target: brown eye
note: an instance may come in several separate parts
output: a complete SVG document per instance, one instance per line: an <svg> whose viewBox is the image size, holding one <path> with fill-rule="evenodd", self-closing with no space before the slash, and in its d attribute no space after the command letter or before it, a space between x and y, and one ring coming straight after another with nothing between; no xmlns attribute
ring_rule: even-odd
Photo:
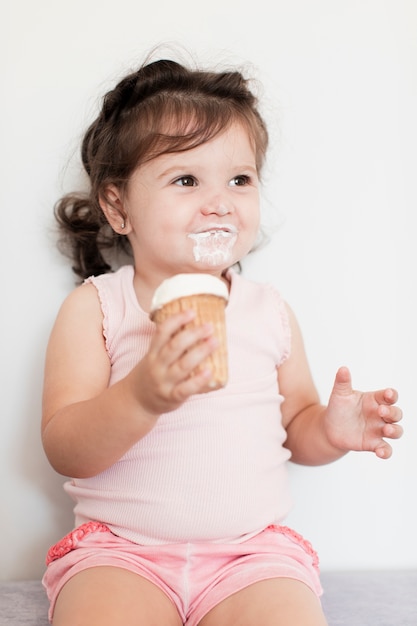
<svg viewBox="0 0 417 626"><path fill-rule="evenodd" d="M175 184L180 186L189 187L196 186L197 184L196 180L193 176L187 175L179 178L174 181Z"/></svg>
<svg viewBox="0 0 417 626"><path fill-rule="evenodd" d="M248 184L250 180L248 176L244 175L234 177L231 181L231 184L235 186L243 186Z"/></svg>

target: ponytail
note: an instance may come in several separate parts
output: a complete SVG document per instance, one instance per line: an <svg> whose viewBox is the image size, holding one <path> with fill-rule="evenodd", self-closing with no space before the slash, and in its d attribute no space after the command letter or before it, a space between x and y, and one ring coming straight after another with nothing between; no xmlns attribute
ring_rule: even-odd
<svg viewBox="0 0 417 626"><path fill-rule="evenodd" d="M59 247L62 252L71 258L73 262L72 269L75 274L82 279L112 271L111 265L105 258L102 251L118 249L130 255L130 245L126 237L119 235L113 231L101 211L92 206L88 195L76 194L66 194L56 204L54 208L54 214L58 224L60 232Z"/></svg>

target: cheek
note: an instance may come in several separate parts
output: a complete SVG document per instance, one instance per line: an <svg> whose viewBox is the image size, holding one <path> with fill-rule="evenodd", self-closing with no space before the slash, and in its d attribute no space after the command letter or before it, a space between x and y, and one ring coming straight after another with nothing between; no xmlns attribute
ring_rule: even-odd
<svg viewBox="0 0 417 626"><path fill-rule="evenodd" d="M251 203L243 214L242 217L242 221L245 228L248 232L253 232L257 233L260 227L260 210L259 203L258 202L254 203Z"/></svg>
<svg viewBox="0 0 417 626"><path fill-rule="evenodd" d="M242 246L244 249L243 254L247 254L257 243L260 235L261 225L261 219L259 207L258 206L254 207L252 203L251 209L247 212L242 220L242 224L245 235L241 241Z"/></svg>

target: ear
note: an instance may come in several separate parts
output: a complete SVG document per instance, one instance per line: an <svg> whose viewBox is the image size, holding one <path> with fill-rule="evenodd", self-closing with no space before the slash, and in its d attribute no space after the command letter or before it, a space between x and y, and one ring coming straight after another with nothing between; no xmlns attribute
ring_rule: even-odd
<svg viewBox="0 0 417 626"><path fill-rule="evenodd" d="M127 235L131 230L130 224L127 213L124 208L124 202L119 188L115 185L109 185L99 197L99 204L107 220L115 232L122 235Z"/></svg>

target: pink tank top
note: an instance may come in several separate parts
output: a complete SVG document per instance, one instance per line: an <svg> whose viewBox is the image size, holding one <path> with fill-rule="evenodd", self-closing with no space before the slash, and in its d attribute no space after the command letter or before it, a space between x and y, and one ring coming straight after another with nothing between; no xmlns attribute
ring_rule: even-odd
<svg viewBox="0 0 417 626"><path fill-rule="evenodd" d="M286 467L290 452L282 445L287 435L281 423L280 405L283 399L279 392L277 368L289 354L290 334L285 304L273 287L252 282L230 270L231 290L226 312L229 358L229 382L223 389L192 397L177 410L161 415L152 431L140 440L115 464L100 474L90 478L69 480L64 487L75 501L76 525L92 520L103 522L117 535L141 544L211 541L240 542L252 536L270 524L282 522L291 507ZM103 313L103 331L111 364L110 385L125 376L145 354L154 331L154 325L139 305L133 287L133 266L125 266L116 272L87 279L97 287Z"/></svg>

